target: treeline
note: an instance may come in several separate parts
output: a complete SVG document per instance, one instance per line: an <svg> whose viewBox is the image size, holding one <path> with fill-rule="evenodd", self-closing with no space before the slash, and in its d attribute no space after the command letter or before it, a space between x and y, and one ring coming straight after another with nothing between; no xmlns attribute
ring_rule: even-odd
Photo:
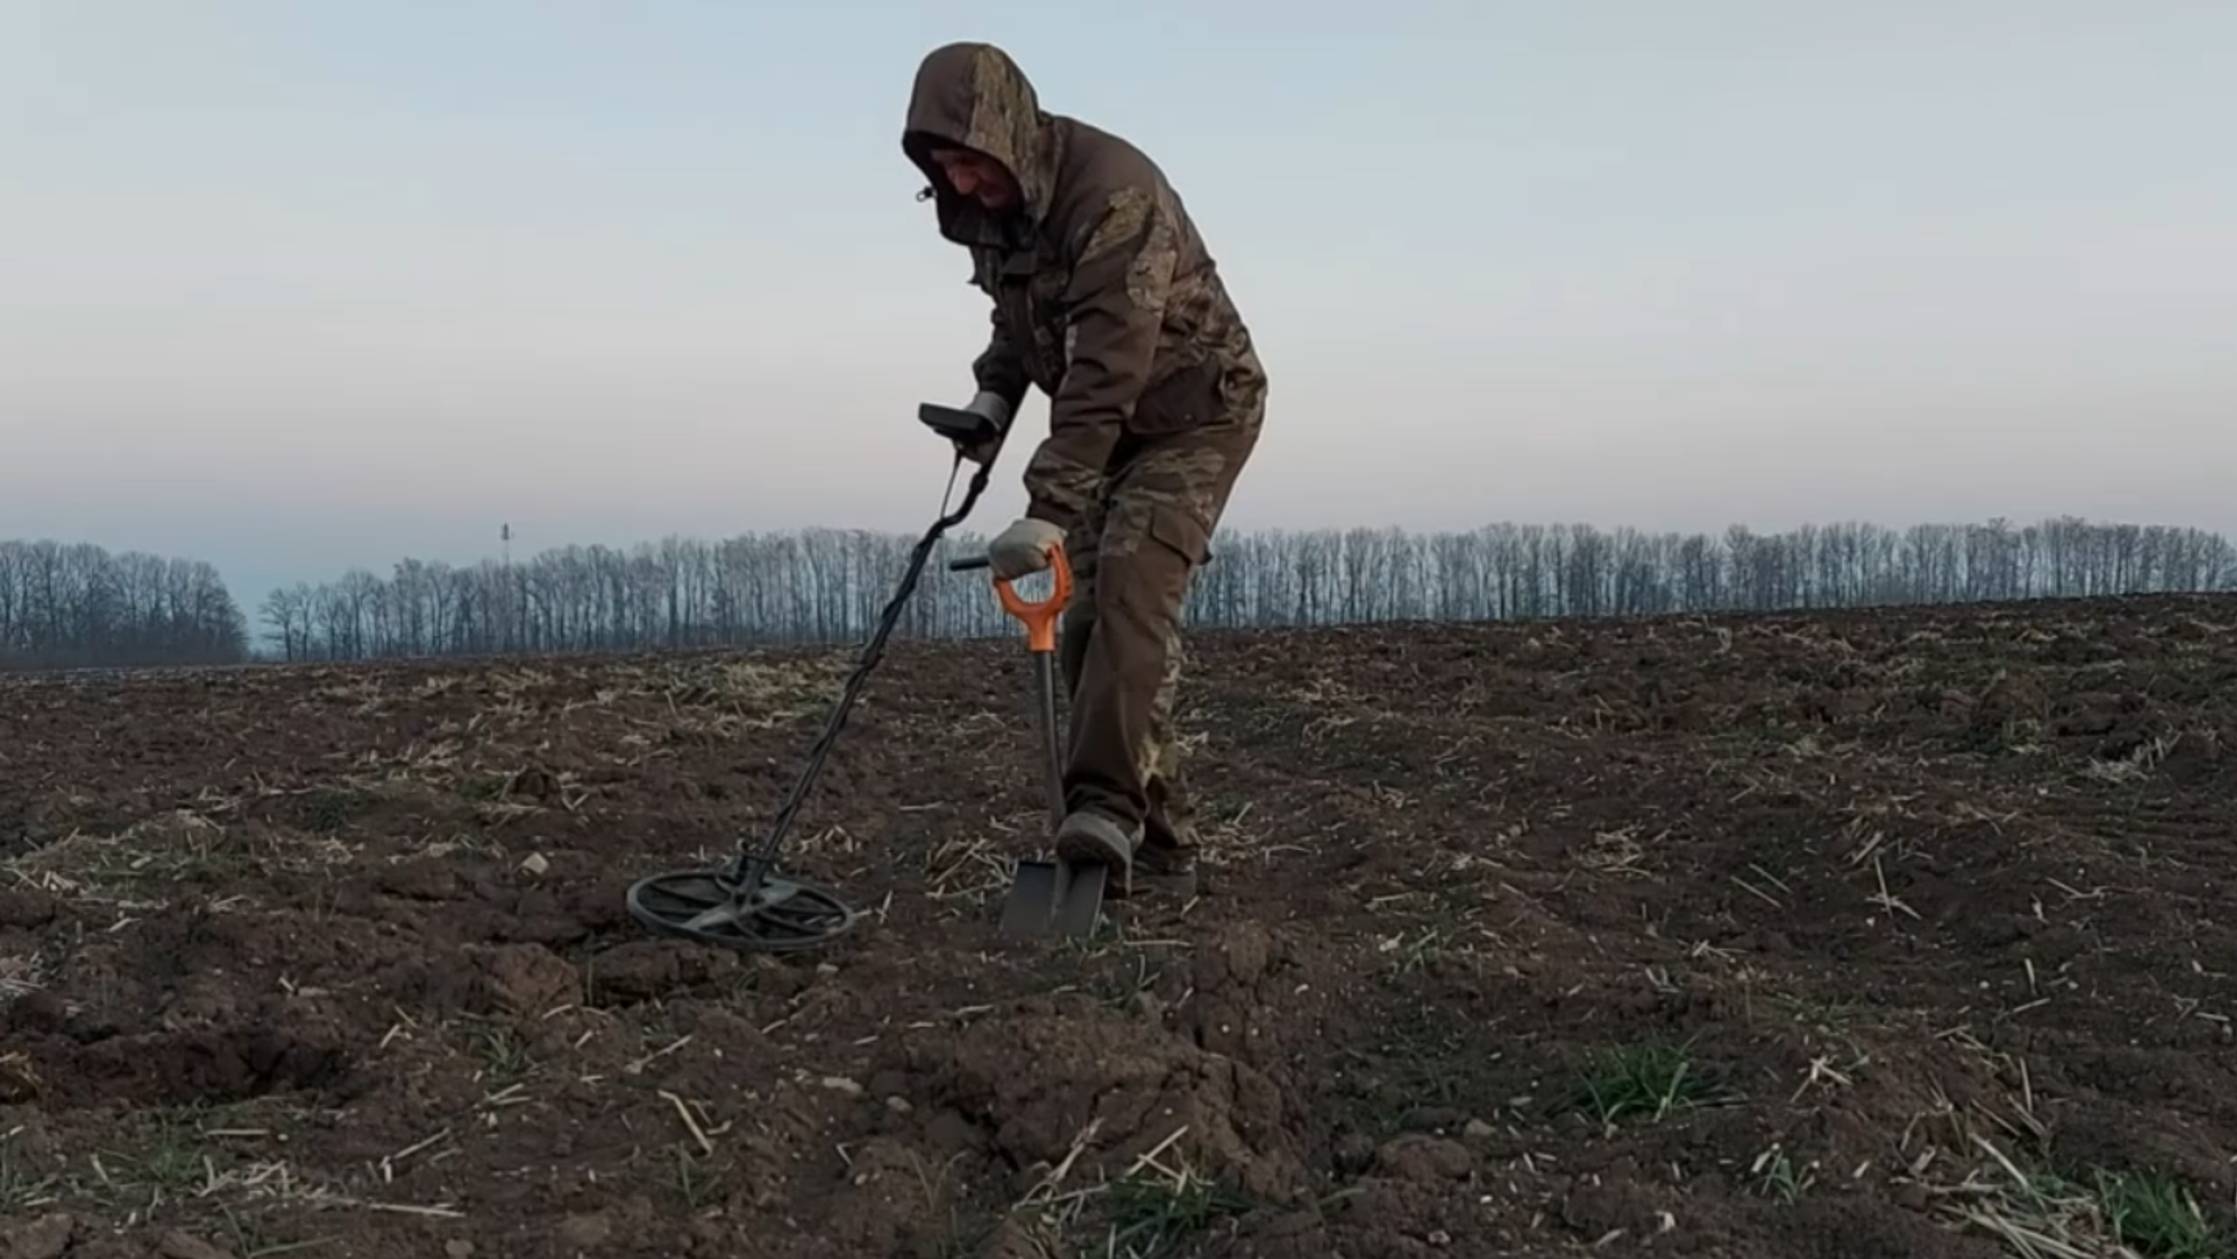
<svg viewBox="0 0 2237 1259"><path fill-rule="evenodd" d="M1734 527L1720 536L1504 524L1463 532L1419 534L1390 530L1222 532L1186 608L1191 625L1233 628L1430 619L1465 620L1822 608L2237 589L2237 550L2222 536L2197 530L2094 523L2068 517L2017 529L2002 521L1893 530L1867 524L1811 526L1771 535ZM627 550L573 546L549 550L521 563L457 567L406 559L385 579L360 569L324 586L302 583L274 592L260 610L274 654L293 660L428 655L619 650L858 640L869 632L900 576L915 538L856 531L808 530L698 541L673 538ZM956 535L938 549L896 632L911 637L980 636L1007 631L984 574L950 574L946 560L983 549L978 535Z"/></svg>
<svg viewBox="0 0 2237 1259"><path fill-rule="evenodd" d="M226 664L245 662L250 648L248 623L214 567L205 562L128 552L112 555L99 546L42 541L0 541L0 670Z"/></svg>

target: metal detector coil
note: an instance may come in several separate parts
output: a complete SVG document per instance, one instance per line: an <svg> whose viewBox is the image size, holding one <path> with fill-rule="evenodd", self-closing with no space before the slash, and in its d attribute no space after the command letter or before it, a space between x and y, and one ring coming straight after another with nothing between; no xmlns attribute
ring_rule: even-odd
<svg viewBox="0 0 2237 1259"><path fill-rule="evenodd" d="M744 951L791 952L819 948L850 930L860 915L828 890L801 881L766 876L734 878L725 870L679 870L652 876L633 885L627 894L631 915L659 932Z"/></svg>

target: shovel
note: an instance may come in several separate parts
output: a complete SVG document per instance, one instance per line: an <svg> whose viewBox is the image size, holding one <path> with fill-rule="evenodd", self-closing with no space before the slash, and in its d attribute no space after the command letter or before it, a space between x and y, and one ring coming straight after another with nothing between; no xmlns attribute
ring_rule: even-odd
<svg viewBox="0 0 2237 1259"><path fill-rule="evenodd" d="M1078 938L1092 933L1098 919L1109 871L1102 863L1058 860L1020 860L1004 903L998 930L1003 937L1015 938L1059 934ZM1006 580L996 579L996 592L1003 608L1024 626L1034 665L1036 702L1051 838L1062 824L1066 811L1061 776L1060 740L1056 720L1056 634L1058 621L1072 593L1072 575L1061 543L1050 552L1054 586L1050 596L1037 604L1024 601ZM990 563L984 556L951 561L951 572L984 568Z"/></svg>

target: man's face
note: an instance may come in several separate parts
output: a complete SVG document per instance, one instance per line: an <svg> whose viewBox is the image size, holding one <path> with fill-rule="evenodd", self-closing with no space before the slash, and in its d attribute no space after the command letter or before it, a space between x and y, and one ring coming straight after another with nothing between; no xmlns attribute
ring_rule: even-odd
<svg viewBox="0 0 2237 1259"><path fill-rule="evenodd" d="M976 200L981 206L991 211L1001 211L1016 205L1019 199L1019 187L1001 163L986 155L967 149L935 149L930 157L942 170L949 183L959 195Z"/></svg>

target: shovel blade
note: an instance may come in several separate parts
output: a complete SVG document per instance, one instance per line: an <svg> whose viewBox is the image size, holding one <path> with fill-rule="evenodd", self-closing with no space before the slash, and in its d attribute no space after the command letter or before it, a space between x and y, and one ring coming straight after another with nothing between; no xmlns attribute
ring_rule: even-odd
<svg viewBox="0 0 2237 1259"><path fill-rule="evenodd" d="M1041 935L1051 929L1056 896L1057 872L1053 863L1020 861L1003 905L999 928L1002 937L1017 938Z"/></svg>
<svg viewBox="0 0 2237 1259"><path fill-rule="evenodd" d="M1058 895L1053 917L1055 929L1062 935L1083 938L1092 934L1099 918L1109 871L1104 864L1059 862L1058 867Z"/></svg>
<svg viewBox="0 0 2237 1259"><path fill-rule="evenodd" d="M1018 938L1057 934L1081 938L1092 933L1099 916L1108 875L1107 867L1096 863L1020 861L1004 904L999 929L1003 937Z"/></svg>

